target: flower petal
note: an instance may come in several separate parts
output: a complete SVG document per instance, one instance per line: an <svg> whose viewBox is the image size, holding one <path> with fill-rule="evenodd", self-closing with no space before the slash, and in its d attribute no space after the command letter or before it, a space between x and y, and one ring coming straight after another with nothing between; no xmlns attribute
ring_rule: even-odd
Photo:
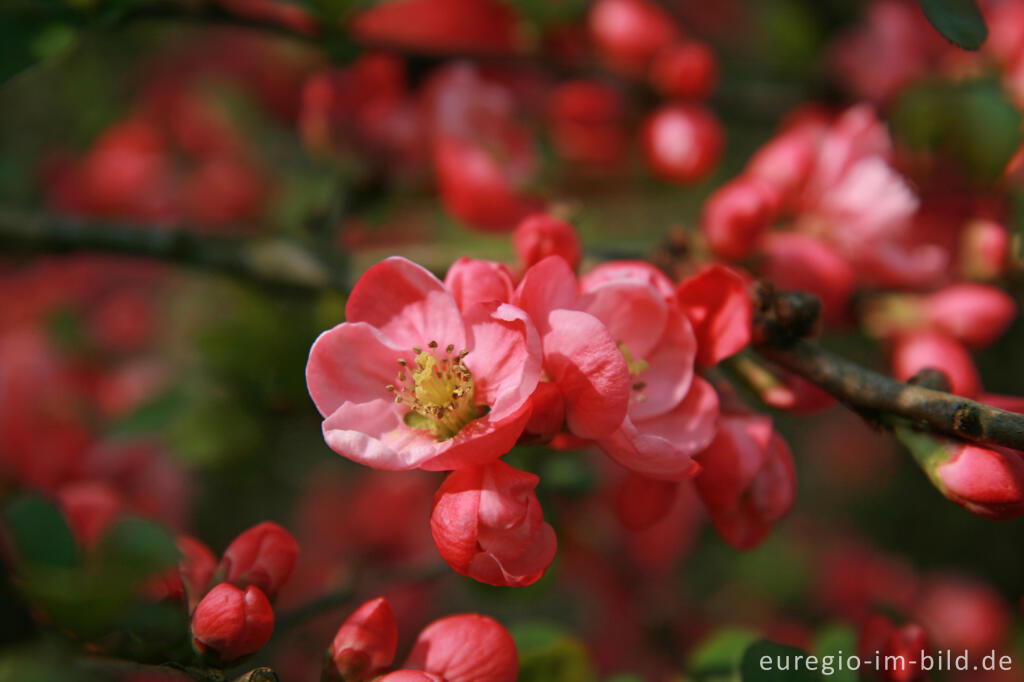
<svg viewBox="0 0 1024 682"><path fill-rule="evenodd" d="M694 376L694 362L697 352L697 341L689 320L676 305L671 305L669 309L664 335L653 352L645 357L649 367L636 378L646 384L642 390L643 400L632 400L629 410L630 417L635 420L648 419L673 410L685 397L691 389Z"/></svg>
<svg viewBox="0 0 1024 682"><path fill-rule="evenodd" d="M580 297L579 307L602 321L615 341L624 344L635 358L645 358L662 336L668 316L666 300L651 286L639 281L627 280L615 280L598 285Z"/></svg>
<svg viewBox="0 0 1024 682"><path fill-rule="evenodd" d="M409 353L391 345L376 329L365 323L343 323L322 333L313 344L306 368L307 385L312 399L323 416L328 416L346 402L362 403L390 397L385 386L396 383L399 366L396 361Z"/></svg>
<svg viewBox="0 0 1024 682"><path fill-rule="evenodd" d="M548 314L555 309L577 309L578 290L575 277L565 260L557 256L549 256L527 270L517 288L513 302L530 316L542 336L548 329Z"/></svg>
<svg viewBox="0 0 1024 682"><path fill-rule="evenodd" d="M489 405L492 418L499 418L508 413L518 410L533 392L540 378L542 353L539 336L525 312L512 305L492 301L478 304L465 313L469 352L464 361L474 376L474 395L477 403Z"/></svg>
<svg viewBox="0 0 1024 682"><path fill-rule="evenodd" d="M436 341L443 347L451 343L459 350L465 347L465 335L461 315L452 296L438 279L424 268L402 257L391 257L373 266L362 275L353 289L346 305L346 319L350 322L365 322L379 329L385 338L394 345L405 348L424 346L431 341Z"/></svg>

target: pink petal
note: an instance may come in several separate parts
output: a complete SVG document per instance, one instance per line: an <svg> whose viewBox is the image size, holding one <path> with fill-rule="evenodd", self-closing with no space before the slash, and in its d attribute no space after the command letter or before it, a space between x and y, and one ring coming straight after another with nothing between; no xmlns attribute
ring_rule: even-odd
<svg viewBox="0 0 1024 682"><path fill-rule="evenodd" d="M463 614L443 618L427 626L420 634L406 663L407 667L419 669L442 676L448 682L515 682L519 672L518 659L515 643L505 628L491 618L477 614Z"/></svg>
<svg viewBox="0 0 1024 682"><path fill-rule="evenodd" d="M661 271L649 263L642 261L634 261L625 260L606 263L599 265L580 278L580 288L582 292L587 292L606 282L622 280L640 281L651 285L664 297L668 300L675 299L675 284Z"/></svg>
<svg viewBox="0 0 1024 682"><path fill-rule="evenodd" d="M306 368L306 379L309 392L322 416L330 415L345 402L363 403L391 397L385 387L396 383L399 367L397 359L408 356L409 350L401 350L389 344L377 330L365 323L343 323L322 333L313 344Z"/></svg>
<svg viewBox="0 0 1024 682"><path fill-rule="evenodd" d="M677 290L680 303L691 322L698 341L698 352L697 361L702 365L711 366L739 351L749 343L752 332L752 305L745 282L739 275L720 265L713 265L688 278L681 283Z"/></svg>
<svg viewBox="0 0 1024 682"><path fill-rule="evenodd" d="M452 470L487 464L507 453L515 444L521 435L530 416L531 408L529 401L525 401L516 411L505 415L500 418L488 414L469 423L454 437L441 443L436 443L431 457L420 462L418 466L423 469L433 471Z"/></svg>
<svg viewBox="0 0 1024 682"><path fill-rule="evenodd" d="M458 351L465 347L465 335L461 316L452 296L435 276L421 266L401 257L391 257L373 266L362 275L352 291L346 306L346 319L350 322L365 322L379 329L387 340L398 347L426 346L430 341L437 341L441 348L453 343Z"/></svg>
<svg viewBox="0 0 1024 682"><path fill-rule="evenodd" d="M571 433L584 438L596 438L609 434L617 428L625 417L630 395L630 379L625 359L602 323L590 314L572 310L554 310L548 315L549 329L542 337L546 373L558 386L566 400L566 420Z"/></svg>
<svg viewBox="0 0 1024 682"><path fill-rule="evenodd" d="M669 307L667 322L664 335L653 352L645 357L649 367L635 379L645 383L640 393L645 399L631 401L629 415L634 420L644 420L672 411L690 391L694 375L694 362L697 352L697 341L689 320L676 305Z"/></svg>
<svg viewBox="0 0 1024 682"><path fill-rule="evenodd" d="M705 448L714 438L718 414L718 397L712 386L700 377L695 377L692 388L684 401L672 412L655 418L636 422L627 418L620 429L597 443L607 454L627 469L651 478L663 480L682 480L693 477L699 470L699 466L690 456Z"/></svg>
<svg viewBox="0 0 1024 682"><path fill-rule="evenodd" d="M664 330L668 314L665 300L653 287L638 281L616 280L595 287L580 297L578 306L603 322L614 340L625 345L635 358L645 358L661 337Z"/></svg>
<svg viewBox="0 0 1024 682"><path fill-rule="evenodd" d="M497 418L519 409L535 389L540 377L542 356L540 340L536 330L524 311L511 305L494 301L478 304L466 312L465 318L470 352L463 361L473 374L475 402L489 405L492 418Z"/></svg>
<svg viewBox="0 0 1024 682"><path fill-rule="evenodd" d="M445 285L451 293L461 310L467 311L473 304L494 300L506 303L511 301L515 287L507 267L500 263L492 261L471 259L466 257L460 257L450 267L444 281Z"/></svg>
<svg viewBox="0 0 1024 682"><path fill-rule="evenodd" d="M577 309L577 285L575 277L565 260L557 256L548 256L526 271L515 293L514 302L530 316L539 332L543 335L549 327L548 316L551 311L558 309Z"/></svg>
<svg viewBox="0 0 1024 682"><path fill-rule="evenodd" d="M382 399L361 403L345 403L323 421L324 440L334 451L354 461L376 469L399 470L414 468L423 460L435 453L427 445L433 442L433 438L424 438L419 449L401 449L409 443L400 443L389 437L397 433L405 435L411 434L412 430L405 426L399 408L392 399Z"/></svg>

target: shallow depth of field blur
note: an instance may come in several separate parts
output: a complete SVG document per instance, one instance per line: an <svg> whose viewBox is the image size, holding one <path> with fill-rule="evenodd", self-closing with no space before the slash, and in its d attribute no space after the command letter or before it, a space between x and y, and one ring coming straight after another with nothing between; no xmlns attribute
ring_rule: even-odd
<svg viewBox="0 0 1024 682"><path fill-rule="evenodd" d="M520 680L714 680L699 664L756 635L814 652L826 637L853 652L864 620L875 611L924 625L932 647L1012 655L1013 672L931 675L952 682L1024 679L1024 520L990 522L943 498L895 438L840 405L808 416L774 409L740 387L744 401L772 418L792 449L798 477L793 508L755 549L737 550L718 536L687 483L665 517L649 529L629 531L615 514L620 468L596 450L517 446L504 460L541 478L536 493L558 538L558 554L543 578L527 588L491 587L457 574L439 557L430 534L431 503L444 473L375 471L342 458L326 447L303 372L317 334L343 321L346 288L387 255L402 255L440 275L460 256L517 263L505 215L484 215L482 230L468 213L502 212L455 170L437 168L429 130L430 86L446 68L481 81L463 97L496 97L518 136L496 152L520 199L569 220L583 240L583 270L613 258L649 259L688 275L688 259L712 260L700 231L703 204L795 115L837 116L857 104L874 111L892 136L891 163L920 201L914 239L939 243L975 219L997 222L1019 241L1024 174L1010 162L1021 143L1024 73L1024 2L982 2L986 17L1005 16L979 52L946 44L912 0L666 0L663 4L689 37L711 47L718 70L709 90L682 99L721 122L725 152L704 174L682 181L653 173L641 142L645 118L674 99L603 61L587 32L588 1L499 0L514 20L513 38L422 45L372 39L372 53L343 22L372 2L290 0L310 16L336 18L312 37L283 0L16 0L0 9L0 488L7 568L0 581L0 680L160 680L178 674L122 661L154 661L187 640L178 614L136 605L130 585L146 578L147 539L125 554L91 559L90 568L14 573L11 535L52 552L53 500L102 506L103 525L131 515L155 522L146 532L188 533L219 554L237 534L263 520L277 521L296 537L301 552L294 572L275 602L275 635L238 673L266 664L285 682L319 679L324 652L344 618L368 598L387 595L399 623L399 662L422 627L443 614L487 613L508 628L519 646ZM847 303L855 313L826 320L822 344L864 365L888 372L890 343L860 311L884 286L867 285ZM986 393L1024 395L1024 325L1018 317L1000 338L972 351ZM308 253L331 270L319 290L281 285L274 273L302 271ZM143 255L162 231L191 235L177 262ZM269 278L245 277L203 259L223 248ZM1024 279L1013 265L991 279L1020 303ZM91 230L115 232L126 246L82 252ZM591 99L565 92L566 82L598 83ZM105 633L131 621L131 643ZM757 254L733 261L763 276Z"/></svg>

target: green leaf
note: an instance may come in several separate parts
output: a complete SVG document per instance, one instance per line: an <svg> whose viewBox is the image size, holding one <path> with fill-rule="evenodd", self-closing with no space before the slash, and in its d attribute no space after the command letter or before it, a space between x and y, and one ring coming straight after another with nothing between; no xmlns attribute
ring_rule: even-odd
<svg viewBox="0 0 1024 682"><path fill-rule="evenodd" d="M743 654L741 665L741 682L820 682L824 679L818 672L807 670L809 655L800 649L762 639L751 644ZM813 657L814 662L811 667L820 668L820 659Z"/></svg>
<svg viewBox="0 0 1024 682"><path fill-rule="evenodd" d="M821 660L820 670L832 682L858 682L858 672L846 668L846 663L850 655L856 655L857 649L857 634L852 628L845 626L832 626L820 632L816 638L814 650Z"/></svg>
<svg viewBox="0 0 1024 682"><path fill-rule="evenodd" d="M983 17L975 0L919 0L920 7L932 25L941 35L954 44L964 49L975 50L980 48L988 36L988 31Z"/></svg>
<svg viewBox="0 0 1024 682"><path fill-rule="evenodd" d="M117 575L128 584L135 584L175 565L180 557L180 553L171 534L156 523L143 519L130 517L121 520L104 535L98 548L98 557L102 575Z"/></svg>
<svg viewBox="0 0 1024 682"><path fill-rule="evenodd" d="M565 632L556 626L541 623L516 626L511 632L516 643L520 661L520 682L594 682L596 676L585 646L579 639Z"/></svg>
<svg viewBox="0 0 1024 682"><path fill-rule="evenodd" d="M33 495L24 495L16 498L8 503L4 512L4 519L11 534L19 559L26 564L44 565L65 568L73 567L77 561L77 550L73 535L62 514L52 502L41 497Z"/></svg>
<svg viewBox="0 0 1024 682"><path fill-rule="evenodd" d="M697 679L736 679L744 653L756 639L756 634L752 631L741 628L726 628L718 631L698 645L691 657L688 668L691 676Z"/></svg>

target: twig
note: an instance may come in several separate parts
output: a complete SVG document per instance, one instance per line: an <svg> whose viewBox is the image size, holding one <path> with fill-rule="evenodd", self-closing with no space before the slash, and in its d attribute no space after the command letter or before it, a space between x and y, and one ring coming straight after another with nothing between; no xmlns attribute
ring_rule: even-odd
<svg viewBox="0 0 1024 682"><path fill-rule="evenodd" d="M293 241L271 238L232 238L207 236L182 226L131 225L0 209L0 250L39 253L94 252L151 258L225 274L257 284L303 293L331 290L344 291L347 287L345 268L340 263L332 264Z"/></svg>
<svg viewBox="0 0 1024 682"><path fill-rule="evenodd" d="M865 415L895 415L942 434L980 443L1024 450L1024 415L1007 411L943 391L912 383L904 383L854 363L802 338L813 331L819 306L816 300L806 294L776 294L768 287L762 286L757 293L759 308L755 315L755 346L761 354L786 369L814 383L848 406Z"/></svg>

